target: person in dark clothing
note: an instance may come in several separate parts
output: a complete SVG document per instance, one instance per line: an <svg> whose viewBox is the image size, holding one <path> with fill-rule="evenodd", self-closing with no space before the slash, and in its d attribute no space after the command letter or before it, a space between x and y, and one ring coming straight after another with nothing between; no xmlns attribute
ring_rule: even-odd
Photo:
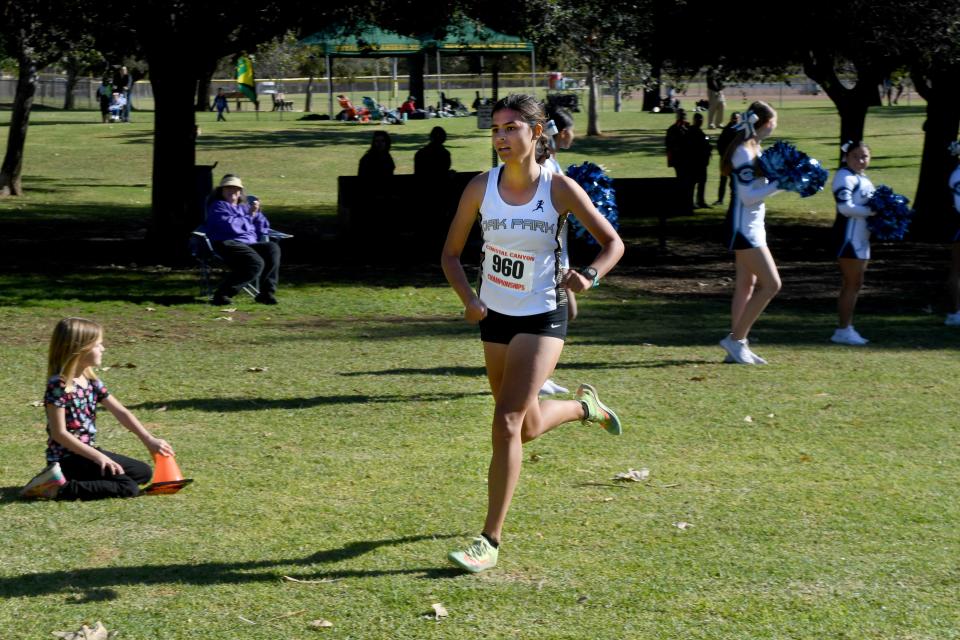
<svg viewBox="0 0 960 640"><path fill-rule="evenodd" d="M414 160L414 174L421 177L444 179L451 168L451 157L449 152L444 146L447 136L446 132L442 127L436 126L430 131L430 142L415 153Z"/></svg>
<svg viewBox="0 0 960 640"><path fill-rule="evenodd" d="M690 164L689 172L692 183L696 188L695 208L708 208L704 195L705 185L707 177L707 168L709 164L712 147L709 137L704 133L702 128L704 120L702 113L695 113L693 123L686 132L685 139L688 150L686 157Z"/></svg>
<svg viewBox="0 0 960 640"><path fill-rule="evenodd" d="M224 111L229 112L229 108L227 99L222 88L218 88L216 97L214 99L214 107L217 111L217 121L227 121L223 115Z"/></svg>
<svg viewBox="0 0 960 640"><path fill-rule="evenodd" d="M692 195L694 184L690 174L691 164L688 155L688 148L686 137L691 125L686 120L686 112L679 108L676 112L676 122L667 129L665 141L667 156L667 165L674 168L682 189L684 206L685 208L692 203Z"/></svg>
<svg viewBox="0 0 960 640"><path fill-rule="evenodd" d="M373 133L371 146L361 159L358 168L358 176L366 178L380 178L393 176L395 168L395 164L389 152L391 145L391 138L387 132L379 130Z"/></svg>
<svg viewBox="0 0 960 640"><path fill-rule="evenodd" d="M740 112L733 112L728 123L723 128L717 140L718 157L722 160L731 142L736 135L736 128L740 121ZM728 176L720 172L720 177L717 200L713 205L719 205L723 204L728 178Z"/></svg>
<svg viewBox="0 0 960 640"><path fill-rule="evenodd" d="M109 78L104 77L100 86L97 91L98 100L103 123L107 123L109 118L109 110L111 98L113 91Z"/></svg>

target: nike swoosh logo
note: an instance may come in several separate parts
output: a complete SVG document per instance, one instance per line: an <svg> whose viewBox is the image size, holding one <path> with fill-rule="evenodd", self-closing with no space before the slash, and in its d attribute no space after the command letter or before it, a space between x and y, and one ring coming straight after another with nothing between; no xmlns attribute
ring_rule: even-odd
<svg viewBox="0 0 960 640"><path fill-rule="evenodd" d="M551 323L550 328L558 328L562 325L560 324L552 324Z"/></svg>

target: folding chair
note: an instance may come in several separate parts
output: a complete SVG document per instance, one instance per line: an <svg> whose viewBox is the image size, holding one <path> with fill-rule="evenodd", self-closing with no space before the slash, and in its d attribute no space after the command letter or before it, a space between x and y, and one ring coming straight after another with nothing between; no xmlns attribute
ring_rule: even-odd
<svg viewBox="0 0 960 640"><path fill-rule="evenodd" d="M212 299L214 288L211 282L211 272L213 266L226 267L225 262L215 251L203 224L192 232L188 241L191 254L199 263L201 282L201 296ZM255 299L259 294L259 289L253 280L243 285L242 290ZM293 235L273 230L270 230L268 234L270 241L277 241L294 237Z"/></svg>

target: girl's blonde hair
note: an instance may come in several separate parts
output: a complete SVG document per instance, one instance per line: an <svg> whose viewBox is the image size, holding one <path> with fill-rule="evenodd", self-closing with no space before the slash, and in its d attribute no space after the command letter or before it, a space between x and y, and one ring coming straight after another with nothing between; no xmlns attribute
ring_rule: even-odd
<svg viewBox="0 0 960 640"><path fill-rule="evenodd" d="M738 147L746 142L751 144L755 149L759 144L755 135L748 136L749 126L745 124L751 114L755 114L758 120L752 125L754 129L763 126L776 116L776 112L768 103L761 101L756 101L750 105L748 110L742 114L740 128L733 140L729 144L723 156L721 167L721 174L728 177L732 172L732 156Z"/></svg>
<svg viewBox="0 0 960 640"><path fill-rule="evenodd" d="M73 389L73 379L82 373L87 379L94 380L98 378L91 367L85 367L83 371L77 372L79 361L94 348L98 341L102 339L102 327L95 322L81 318L71 317L62 320L56 325L50 342L48 356L48 379L59 375L65 380L68 391Z"/></svg>

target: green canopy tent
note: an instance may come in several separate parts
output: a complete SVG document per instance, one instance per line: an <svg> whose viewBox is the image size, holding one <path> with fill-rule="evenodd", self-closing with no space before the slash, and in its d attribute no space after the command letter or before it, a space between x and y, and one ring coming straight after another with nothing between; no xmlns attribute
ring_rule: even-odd
<svg viewBox="0 0 960 640"><path fill-rule="evenodd" d="M347 34L341 29L333 29L319 32L299 40L300 45L317 47L325 58L330 117L334 115L331 59L335 57L406 57L433 52L437 60L438 92L442 90L441 55L463 55L491 53L501 54L514 53L529 53L531 58L531 74L532 86L536 86L535 52L532 43L494 31L474 21L464 20L449 27L446 36L441 39L430 37L412 38L375 27L366 28L359 33ZM497 92L496 74L493 92Z"/></svg>

